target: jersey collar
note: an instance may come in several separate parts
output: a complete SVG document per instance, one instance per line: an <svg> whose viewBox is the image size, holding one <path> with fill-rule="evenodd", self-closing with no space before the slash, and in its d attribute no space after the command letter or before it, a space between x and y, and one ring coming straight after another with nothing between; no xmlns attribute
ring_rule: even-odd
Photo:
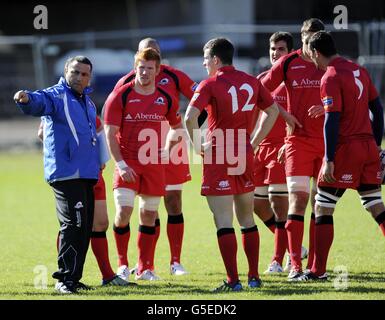
<svg viewBox="0 0 385 320"><path fill-rule="evenodd" d="M235 67L231 65L232 66L224 66L220 68L217 70L217 74L227 72L234 71L235 69Z"/></svg>
<svg viewBox="0 0 385 320"><path fill-rule="evenodd" d="M328 66L334 66L343 60L345 59L340 56L338 56L336 57L329 62Z"/></svg>

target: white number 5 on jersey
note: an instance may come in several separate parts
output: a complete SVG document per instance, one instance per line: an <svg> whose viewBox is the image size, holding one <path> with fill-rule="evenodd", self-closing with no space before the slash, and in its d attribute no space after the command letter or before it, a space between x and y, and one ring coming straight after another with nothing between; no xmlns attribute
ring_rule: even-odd
<svg viewBox="0 0 385 320"><path fill-rule="evenodd" d="M255 105L256 104L249 104L250 101L254 93L253 88L247 83L245 83L238 89L247 91L248 95L248 98L246 102L242 108L241 111L249 111L253 109ZM232 112L233 114L238 111L239 107L238 106L238 97L237 92L235 86L231 86L229 90L228 91L230 94L232 98Z"/></svg>
<svg viewBox="0 0 385 320"><path fill-rule="evenodd" d="M363 85L361 81L360 81L358 77L360 76L360 71L359 69L354 71L353 70L353 74L355 79L355 83L359 89L359 94L358 99L360 99L362 95L363 91Z"/></svg>

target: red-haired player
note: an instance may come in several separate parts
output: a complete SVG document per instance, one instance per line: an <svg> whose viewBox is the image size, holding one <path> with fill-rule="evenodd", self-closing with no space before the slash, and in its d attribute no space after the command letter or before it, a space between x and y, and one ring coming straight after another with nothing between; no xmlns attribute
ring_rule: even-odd
<svg viewBox="0 0 385 320"><path fill-rule="evenodd" d="M128 267L127 250L130 233L129 224L134 205L135 196L140 195L140 223L137 243L139 252L138 265L135 278L139 280L159 280L154 270L154 261L156 234L156 220L161 197L165 195L166 185L164 166L161 160L161 150L163 143L161 132L162 122L167 120L174 131L182 128L181 119L178 112L179 106L175 98L162 89L157 85L155 80L160 70L160 56L158 52L150 47L137 52L135 59L135 76L133 80L113 91L107 98L104 117L107 140L112 156L116 163L113 186L116 211L114 226L114 231L119 258L120 270L124 269L120 276L128 278ZM166 144L166 149L172 147L172 143Z"/></svg>
<svg viewBox="0 0 385 320"><path fill-rule="evenodd" d="M171 153L169 163L165 164L166 180L166 193L164 197L164 204L168 214L167 227L167 233L170 249L170 273L174 275L185 275L187 272L181 263L181 254L184 231L184 220L182 206L182 194L183 184L191 179L188 162L186 142L184 138L178 145L176 151ZM184 72L167 65L161 63L159 73L156 77L156 82L157 86L171 95L178 101L181 94L190 100L197 85L194 81L189 78ZM129 226L121 228L114 226L115 233L117 241L119 256L123 258L118 261L119 266L118 273L125 280L128 276L127 256L124 252L126 246L125 242L129 236ZM138 47L138 51L148 48L152 48L161 54L160 46L156 40L152 38L145 38L140 41ZM133 80L135 76L135 71L134 69L118 81L113 90L116 90L127 83ZM160 233L160 220L158 216L155 223L156 227L155 235L154 250ZM200 123L204 122L205 118L205 112L200 118ZM136 273L136 267L131 269L131 273ZM167 130L168 126L166 121L164 125ZM178 163L181 158L182 162Z"/></svg>

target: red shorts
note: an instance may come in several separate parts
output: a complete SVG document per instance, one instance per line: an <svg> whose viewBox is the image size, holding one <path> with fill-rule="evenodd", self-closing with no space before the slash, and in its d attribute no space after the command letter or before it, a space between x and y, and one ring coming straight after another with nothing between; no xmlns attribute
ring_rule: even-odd
<svg viewBox="0 0 385 320"><path fill-rule="evenodd" d="M334 175L337 181L335 183L329 184L322 180L320 172L318 181L318 185L321 186L347 189L345 188L355 189L362 184L370 184L381 185L381 173L379 155L378 149L374 140L368 141L355 141L341 144L337 146L334 164L335 164Z"/></svg>
<svg viewBox="0 0 385 320"><path fill-rule="evenodd" d="M285 139L286 146L286 150L285 154L286 158L285 165L286 177L301 176L313 177L317 179L322 163L324 155L324 140L321 138L314 138L306 137L290 136Z"/></svg>
<svg viewBox="0 0 385 320"><path fill-rule="evenodd" d="M191 177L189 167L188 149L185 141L178 144L173 148L173 152L170 155L170 163L165 165L166 185L175 185L182 184L186 182L191 180Z"/></svg>
<svg viewBox="0 0 385 320"><path fill-rule="evenodd" d="M99 174L99 178L97 183L94 187L94 196L95 200L106 200L106 193L105 182L103 178L102 171L100 171Z"/></svg>
<svg viewBox="0 0 385 320"><path fill-rule="evenodd" d="M182 135L182 141L174 146L170 155L169 164L165 164L166 185L175 185L182 184L186 182L191 180L189 166L188 143ZM162 121L162 133L165 134L169 132L170 128L167 121ZM162 139L162 141L166 141L166 134Z"/></svg>
<svg viewBox="0 0 385 320"><path fill-rule="evenodd" d="M213 195L218 196L240 194L254 191L253 172L253 153L248 151L243 163L244 163L245 167L244 173L239 175L229 175L229 168L234 168L237 166L226 164L208 164L204 163L203 168L203 175L202 180L201 195Z"/></svg>
<svg viewBox="0 0 385 320"><path fill-rule="evenodd" d="M167 185L173 185L182 184L186 182L191 180L191 176L188 164L180 164L176 165L171 163L166 165L165 164L166 184Z"/></svg>
<svg viewBox="0 0 385 320"><path fill-rule="evenodd" d="M257 153L254 158L254 182L255 186L261 186L273 184L286 184L285 166L277 161L278 153L279 149L282 147L283 143L278 144L261 145Z"/></svg>
<svg viewBox="0 0 385 320"><path fill-rule="evenodd" d="M165 196L165 174L164 165L160 164L149 164L143 165L137 160L124 160L135 172L137 176L135 182L128 183L122 180L120 176L117 168L115 168L114 174L113 189L120 188L126 188L131 189L137 192L137 194L141 194L153 196Z"/></svg>

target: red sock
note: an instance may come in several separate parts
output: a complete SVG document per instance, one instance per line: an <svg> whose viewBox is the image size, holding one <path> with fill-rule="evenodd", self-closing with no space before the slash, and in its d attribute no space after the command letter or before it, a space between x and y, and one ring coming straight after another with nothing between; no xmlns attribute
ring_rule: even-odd
<svg viewBox="0 0 385 320"><path fill-rule="evenodd" d="M217 235L218 243L222 258L226 269L227 275L227 282L230 284L234 284L239 281L237 266L237 242L234 230L233 228L223 228L217 231Z"/></svg>
<svg viewBox="0 0 385 320"><path fill-rule="evenodd" d="M103 280L107 279L111 279L115 274L111 267L109 259L108 250L108 244L106 236L106 232L92 232L91 239L91 244L92 250L95 256L101 272Z"/></svg>
<svg viewBox="0 0 385 320"><path fill-rule="evenodd" d="M296 215L292 215L288 215L288 219L285 227L287 232L288 240L288 244L290 255L292 265L292 269L298 271L302 271L301 254L301 250L303 237L304 225L304 216Z"/></svg>
<svg viewBox="0 0 385 320"><path fill-rule="evenodd" d="M148 226L140 225L138 235L137 241L138 253L138 269L137 274L141 274L144 270L151 269L151 263L153 263L154 257L154 252L153 250L154 246L155 230L156 228L152 226Z"/></svg>
<svg viewBox="0 0 385 320"><path fill-rule="evenodd" d="M385 211L381 213L375 218L375 219L377 223L378 223L381 230L384 236L385 236Z"/></svg>
<svg viewBox="0 0 385 320"><path fill-rule="evenodd" d="M257 226L241 230L242 236L242 242L245 253L247 257L249 269L248 274L249 279L254 277L259 278L258 268L259 256L259 234Z"/></svg>
<svg viewBox="0 0 385 320"><path fill-rule="evenodd" d="M155 231L151 256L152 257L150 269L153 270L154 270L154 263L156 248L157 242L159 238L160 234L160 221L161 220L157 219L155 221Z"/></svg>
<svg viewBox="0 0 385 320"><path fill-rule="evenodd" d="M127 255L128 245L130 237L130 224L129 224L125 227L119 227L113 226L114 236L116 244L117 251L118 257L118 265L119 267L123 265L129 266L128 265L128 260Z"/></svg>
<svg viewBox="0 0 385 320"><path fill-rule="evenodd" d="M314 252L315 234L315 214L313 213L312 212L311 217L309 231L309 242L308 255L307 266L306 268L310 270L312 268L314 256Z"/></svg>
<svg viewBox="0 0 385 320"><path fill-rule="evenodd" d="M275 244L274 255L272 261L276 261L277 262L282 266L283 261L288 245L288 241L287 232L285 228L286 221L282 222L276 222L275 237Z"/></svg>
<svg viewBox="0 0 385 320"><path fill-rule="evenodd" d="M263 222L274 235L276 227L275 223L275 219L274 214L271 218L265 221Z"/></svg>
<svg viewBox="0 0 385 320"><path fill-rule="evenodd" d="M168 216L167 230L167 234L169 242L171 257L170 264L175 262L180 263L181 254L183 237L184 231L184 223L183 214L173 216Z"/></svg>
<svg viewBox="0 0 385 320"><path fill-rule="evenodd" d="M333 240L334 235L333 216L322 216L317 218L315 224L315 252L313 265L311 271L318 276L323 275L326 271L327 260L328 256Z"/></svg>

